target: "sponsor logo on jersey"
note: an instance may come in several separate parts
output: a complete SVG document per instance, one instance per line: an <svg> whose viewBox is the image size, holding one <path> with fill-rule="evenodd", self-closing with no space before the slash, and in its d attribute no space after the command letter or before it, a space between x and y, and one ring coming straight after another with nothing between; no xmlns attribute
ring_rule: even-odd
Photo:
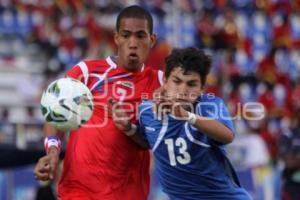
<svg viewBox="0 0 300 200"><path fill-rule="evenodd" d="M132 82L128 81L118 81L117 84L121 85L127 88L133 89L134 87Z"/></svg>
<svg viewBox="0 0 300 200"><path fill-rule="evenodd" d="M149 131L154 132L155 130L155 128L151 127L145 126L146 131Z"/></svg>

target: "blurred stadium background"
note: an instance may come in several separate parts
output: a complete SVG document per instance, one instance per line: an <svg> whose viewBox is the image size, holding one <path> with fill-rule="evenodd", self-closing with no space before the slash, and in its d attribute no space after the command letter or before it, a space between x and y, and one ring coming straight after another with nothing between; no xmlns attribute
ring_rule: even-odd
<svg viewBox="0 0 300 200"><path fill-rule="evenodd" d="M242 183L256 200L279 200L282 181L282 174L285 164L281 158L289 147L280 143L281 136L289 134L294 127L300 126L296 118L296 111L300 106L300 0L151 0L85 0L0 0L0 173L0 200L33 200L44 185L35 181L32 174L33 164L43 153L43 145L42 120L39 108L39 102L42 89L51 81L62 75L68 69L82 59L102 58L114 53L116 48L112 38L117 14L122 7L134 4L139 4L151 11L154 18L154 30L158 35L158 42L151 53L148 63L163 69L164 58L172 47L196 46L205 49L213 58L212 72L208 79L208 91L224 98L228 104L232 115L237 117L235 121L237 132L236 141L228 147L229 155L239 173ZM260 120L246 120L241 115L240 106L249 102L261 102L265 107L265 117ZM166 200L157 182L155 174L153 174L150 200ZM254 117L256 113L247 113ZM295 153L300 155L299 148Z"/></svg>

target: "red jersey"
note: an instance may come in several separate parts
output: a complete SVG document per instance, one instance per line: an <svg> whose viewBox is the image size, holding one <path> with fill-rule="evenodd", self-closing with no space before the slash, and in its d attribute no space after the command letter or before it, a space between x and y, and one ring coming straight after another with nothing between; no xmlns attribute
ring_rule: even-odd
<svg viewBox="0 0 300 200"><path fill-rule="evenodd" d="M145 67L139 72L131 72L122 67L117 67L115 63L109 57L105 60L100 60L80 62L65 75L78 79L87 85L94 97L94 108L92 117L85 125L77 130L72 132L70 136L64 161L64 167L58 189L59 197L63 200L84 199L107 200L146 200L149 190L149 155L148 151L141 148L123 133L118 130L114 123L110 114L107 110L108 98L112 98L123 101L130 116L132 116L132 121L136 121L136 113L142 98L151 98L153 91L161 85L162 75L161 71L151 69L150 67Z"/></svg>

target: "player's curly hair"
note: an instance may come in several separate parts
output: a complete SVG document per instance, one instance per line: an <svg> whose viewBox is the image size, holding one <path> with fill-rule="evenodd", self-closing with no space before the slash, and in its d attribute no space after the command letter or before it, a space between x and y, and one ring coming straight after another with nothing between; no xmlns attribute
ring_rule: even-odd
<svg viewBox="0 0 300 200"><path fill-rule="evenodd" d="M184 72L184 74L190 72L195 72L199 74L200 76L201 83L202 87L205 85L208 73L209 73L211 66L211 57L204 53L204 51L197 48L191 47L187 47L189 48L176 48L172 50L171 54L167 56L165 60L166 66L165 73L165 77L168 78L173 70L178 67L182 68Z"/></svg>
<svg viewBox="0 0 300 200"><path fill-rule="evenodd" d="M147 20L148 24L148 28L151 35L153 32L153 19L151 15L148 11L141 7L137 5L133 5L128 7L127 7L122 10L117 17L116 26L116 30L119 31L121 19L126 18L132 18L143 19Z"/></svg>

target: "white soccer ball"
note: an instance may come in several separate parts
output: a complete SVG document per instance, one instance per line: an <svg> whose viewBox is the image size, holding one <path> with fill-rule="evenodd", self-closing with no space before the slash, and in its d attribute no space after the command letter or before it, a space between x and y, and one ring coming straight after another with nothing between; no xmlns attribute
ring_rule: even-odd
<svg viewBox="0 0 300 200"><path fill-rule="evenodd" d="M51 83L43 93L41 100L41 110L46 122L47 122L56 128L62 131L68 131L77 129L89 120L92 114L93 110L93 97L89 89L83 83L78 80L71 78L61 78Z"/></svg>

